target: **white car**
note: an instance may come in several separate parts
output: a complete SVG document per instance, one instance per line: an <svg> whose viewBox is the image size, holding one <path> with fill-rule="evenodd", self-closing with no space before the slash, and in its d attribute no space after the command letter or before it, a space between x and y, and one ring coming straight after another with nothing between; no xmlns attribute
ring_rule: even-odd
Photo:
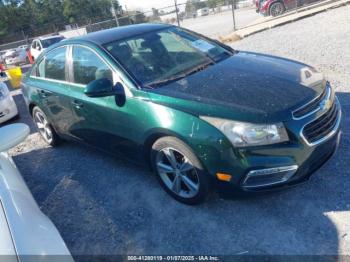
<svg viewBox="0 0 350 262"><path fill-rule="evenodd" d="M56 261L73 261L71 255L58 231L51 221L42 213L20 174L13 160L6 151L24 141L31 131L28 126L24 124L14 124L0 128L0 256L7 256L4 261L52 261L51 258L55 260L53 256L62 256L60 259L56 258ZM28 255L35 257L28 258Z"/></svg>
<svg viewBox="0 0 350 262"><path fill-rule="evenodd" d="M198 16L206 16L210 14L210 9L206 7L198 10L197 11Z"/></svg>
<svg viewBox="0 0 350 262"><path fill-rule="evenodd" d="M18 110L14 100L6 84L5 83L0 81L0 123L6 122L7 121L18 116Z"/></svg>
<svg viewBox="0 0 350 262"><path fill-rule="evenodd" d="M32 44L31 45L30 50L33 60L36 60L42 52L50 46L59 42L65 39L63 36L59 35L54 35L56 36L45 37L41 37L33 40Z"/></svg>
<svg viewBox="0 0 350 262"><path fill-rule="evenodd" d="M4 54L8 51L0 51L0 64L2 64L6 61L4 61L5 59L4 58Z"/></svg>
<svg viewBox="0 0 350 262"><path fill-rule="evenodd" d="M28 62L27 53L28 52L24 49L18 48L14 49L12 49L7 51L3 56L5 60L5 64L10 65L16 65L23 64Z"/></svg>

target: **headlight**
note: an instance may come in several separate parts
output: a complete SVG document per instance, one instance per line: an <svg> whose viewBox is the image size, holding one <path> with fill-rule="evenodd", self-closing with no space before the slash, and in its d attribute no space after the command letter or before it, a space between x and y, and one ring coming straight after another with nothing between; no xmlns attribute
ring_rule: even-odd
<svg viewBox="0 0 350 262"><path fill-rule="evenodd" d="M254 146L269 145L289 141L289 137L283 124L282 123L272 124L255 124L240 122L209 117L205 117L201 117L201 119L209 123L219 129L231 142L235 147L245 147Z"/></svg>
<svg viewBox="0 0 350 262"><path fill-rule="evenodd" d="M6 85L5 84L1 84L0 82L0 100L3 100L4 99L8 96L9 92L9 91Z"/></svg>

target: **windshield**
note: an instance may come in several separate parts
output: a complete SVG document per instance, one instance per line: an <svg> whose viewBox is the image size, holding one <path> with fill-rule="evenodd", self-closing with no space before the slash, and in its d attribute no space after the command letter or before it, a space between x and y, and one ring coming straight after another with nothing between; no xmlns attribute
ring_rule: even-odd
<svg viewBox="0 0 350 262"><path fill-rule="evenodd" d="M51 38L43 40L41 40L41 41L43 48L48 48L48 47L61 41L65 38L61 37L54 37L56 38Z"/></svg>
<svg viewBox="0 0 350 262"><path fill-rule="evenodd" d="M143 86L150 87L154 87L173 81L200 70L214 63L216 63L232 55L231 51L222 47L214 42L208 41L196 35L176 27L172 27L161 31L152 32L126 39L121 40L104 45L108 52L120 62L130 74L140 82Z"/></svg>

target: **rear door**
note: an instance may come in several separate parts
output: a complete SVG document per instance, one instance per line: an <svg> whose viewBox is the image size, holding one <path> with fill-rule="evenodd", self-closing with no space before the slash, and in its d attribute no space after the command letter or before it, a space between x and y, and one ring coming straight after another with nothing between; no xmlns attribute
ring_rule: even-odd
<svg viewBox="0 0 350 262"><path fill-rule="evenodd" d="M50 51L37 65L35 75L30 77L30 80L27 84L33 87L37 90L37 94L40 101L40 106L49 119L50 123L55 127L56 131L62 134L70 134L71 126L74 124L73 121L70 100L69 96L70 94L70 85L67 81L68 77L67 56L69 48L67 46L63 46Z"/></svg>

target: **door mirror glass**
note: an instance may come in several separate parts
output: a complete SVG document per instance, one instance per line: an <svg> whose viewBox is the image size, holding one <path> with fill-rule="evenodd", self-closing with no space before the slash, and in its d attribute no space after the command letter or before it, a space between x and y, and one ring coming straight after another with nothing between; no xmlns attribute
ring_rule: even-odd
<svg viewBox="0 0 350 262"><path fill-rule="evenodd" d="M124 106L126 102L126 98L125 91L123 85L119 82L115 85L107 78L103 78L101 79L95 80L88 84L84 92L88 97L96 98L103 97L114 96L116 104L120 107Z"/></svg>
<svg viewBox="0 0 350 262"><path fill-rule="evenodd" d="M108 78L100 78L102 79L98 79L91 82L86 86L85 91L84 93L89 97L97 98L99 97L116 96L124 93L124 89L121 83L117 83L115 86Z"/></svg>

